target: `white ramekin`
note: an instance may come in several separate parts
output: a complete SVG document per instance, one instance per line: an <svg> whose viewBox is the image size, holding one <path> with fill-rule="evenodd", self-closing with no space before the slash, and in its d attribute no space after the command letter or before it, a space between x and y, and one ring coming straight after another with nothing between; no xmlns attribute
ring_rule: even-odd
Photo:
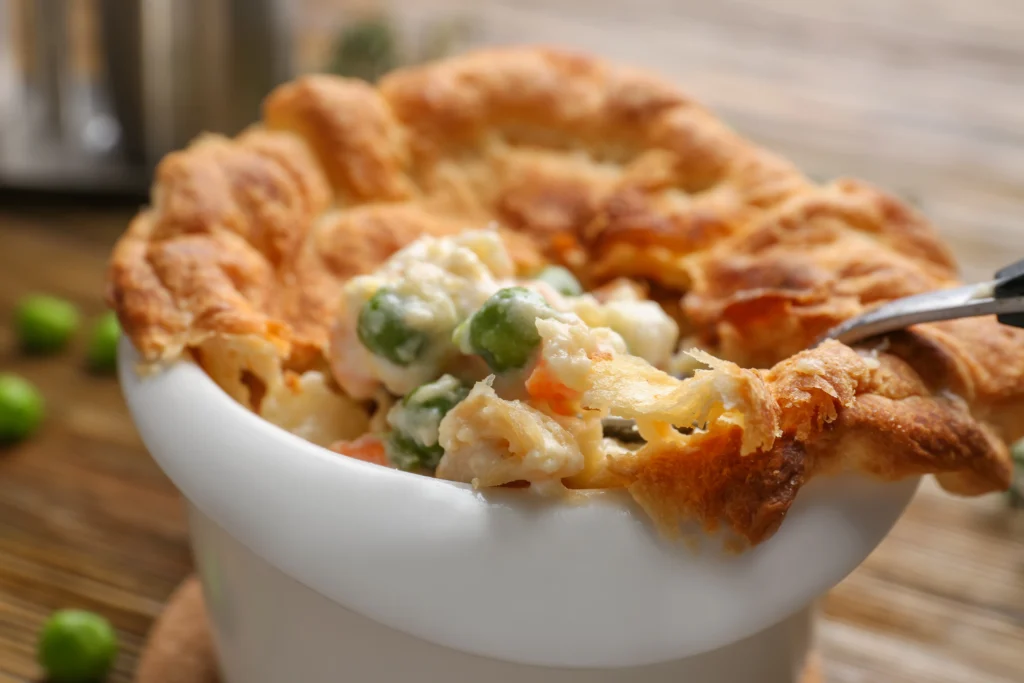
<svg viewBox="0 0 1024 683"><path fill-rule="evenodd" d="M802 491L779 532L767 542L740 555L723 552L714 541L698 549L661 540L643 514L623 492L596 492L586 503L569 505L542 499L524 490L474 491L471 487L400 472L334 454L269 424L232 401L197 367L185 361L144 379L133 371L139 358L130 344L121 342L119 374L129 407L147 448L188 500L193 547L211 613L219 655L228 683L441 681L447 682L540 683L689 681L703 683L792 681L809 644L809 604L855 568L888 532L914 493L917 479L888 485L852 475L815 480Z"/></svg>

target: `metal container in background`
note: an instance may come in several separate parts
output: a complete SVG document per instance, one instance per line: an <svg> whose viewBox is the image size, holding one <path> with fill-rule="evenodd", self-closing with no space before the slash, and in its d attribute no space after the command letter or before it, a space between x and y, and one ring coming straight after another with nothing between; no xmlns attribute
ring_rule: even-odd
<svg viewBox="0 0 1024 683"><path fill-rule="evenodd" d="M269 90L293 75L291 25L287 2L276 0L148 0L137 2L122 0L98 0L102 48L113 110L121 126L122 148L129 162L152 166L166 153L183 146L203 131L234 134L258 118L260 102Z"/></svg>
<svg viewBox="0 0 1024 683"><path fill-rule="evenodd" d="M73 189L119 187L130 183L133 175L113 159L117 141L117 125L104 106L102 92L91 77L89 59L82 59L81 40L83 11L88 0L0 0L0 105L3 109L0 130L0 187L26 189Z"/></svg>
<svg viewBox="0 0 1024 683"><path fill-rule="evenodd" d="M0 129L0 188L144 194L158 159L206 131L234 134L259 117L259 104L268 91L294 74L291 9L289 0L0 0L0 85L3 89L3 125ZM83 54L93 67L82 69Z"/></svg>
<svg viewBox="0 0 1024 683"><path fill-rule="evenodd" d="M508 36L493 31L508 26L502 3L522 0L171 0L0 0L0 187L145 195L159 159L206 131L233 135L258 119L261 101L276 85L302 72L319 71L373 80L392 68L439 58L477 44L508 41Z"/></svg>

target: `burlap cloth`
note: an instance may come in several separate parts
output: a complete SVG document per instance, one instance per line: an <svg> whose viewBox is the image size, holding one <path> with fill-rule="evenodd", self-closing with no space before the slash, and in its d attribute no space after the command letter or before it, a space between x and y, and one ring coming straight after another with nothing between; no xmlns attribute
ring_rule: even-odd
<svg viewBox="0 0 1024 683"><path fill-rule="evenodd" d="M135 679L135 683L220 683L208 627L200 584L195 577L190 577L172 594L164 611L152 629L142 655ZM820 667L820 662L815 652L811 657L800 683L824 683Z"/></svg>

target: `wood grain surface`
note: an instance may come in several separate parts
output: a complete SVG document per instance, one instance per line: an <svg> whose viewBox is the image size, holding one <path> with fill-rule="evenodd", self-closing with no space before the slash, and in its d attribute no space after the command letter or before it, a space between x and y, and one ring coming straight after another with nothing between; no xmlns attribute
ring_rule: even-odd
<svg viewBox="0 0 1024 683"><path fill-rule="evenodd" d="M1017 0L775 0L723 0L713 3L632 0L627 3L591 3L582 0L493 2L479 14L483 39L568 43L667 72L745 133L793 158L815 177L860 176L902 194L921 206L955 247L967 278L987 277L997 267L1024 254L1024 9ZM80 344L53 359L24 358L15 352L7 322L16 299L31 291L44 291L71 298L90 316L101 311L100 288L106 254L131 212L118 209L1 207L0 212L0 370L17 370L39 385L48 400L48 419L38 438L0 453L0 683L38 680L34 654L36 631L52 609L73 606L97 610L112 619L123 643L111 683L129 683L144 635L167 597L191 567L182 510L176 492L142 448L113 379L86 373ZM950 498L928 482L882 547L826 598L819 635L828 682L1011 683L1024 681L1024 512L1011 513L997 496L968 500ZM586 14L586 20L570 18L572 7Z"/></svg>

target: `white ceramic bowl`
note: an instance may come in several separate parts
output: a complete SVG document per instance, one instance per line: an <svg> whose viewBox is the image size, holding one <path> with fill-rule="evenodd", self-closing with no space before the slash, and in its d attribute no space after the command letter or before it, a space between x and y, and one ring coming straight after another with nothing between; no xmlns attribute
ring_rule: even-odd
<svg viewBox="0 0 1024 683"><path fill-rule="evenodd" d="M375 629L396 648L426 648L423 663L446 653L487 671L516 666L533 671L528 680L571 680L536 675L562 667L618 669L684 661L765 632L780 637L778 627L855 568L889 531L916 489L917 479L888 485L849 475L812 481L801 493L778 533L766 543L736 556L707 543L700 551L661 540L644 515L623 492L601 492L579 506L549 502L522 490L474 491L471 487L397 471L331 453L269 424L232 401L196 366L184 361L155 376L140 378L133 370L139 356L124 340L120 350L121 381L132 415L149 450L187 499L191 512L193 544L211 608L222 660L231 681L281 683L273 661L304 661L303 681L336 680L339 655L348 667L369 645L354 645ZM376 654L359 680L394 680L374 673ZM307 635L285 643L288 628Z"/></svg>

